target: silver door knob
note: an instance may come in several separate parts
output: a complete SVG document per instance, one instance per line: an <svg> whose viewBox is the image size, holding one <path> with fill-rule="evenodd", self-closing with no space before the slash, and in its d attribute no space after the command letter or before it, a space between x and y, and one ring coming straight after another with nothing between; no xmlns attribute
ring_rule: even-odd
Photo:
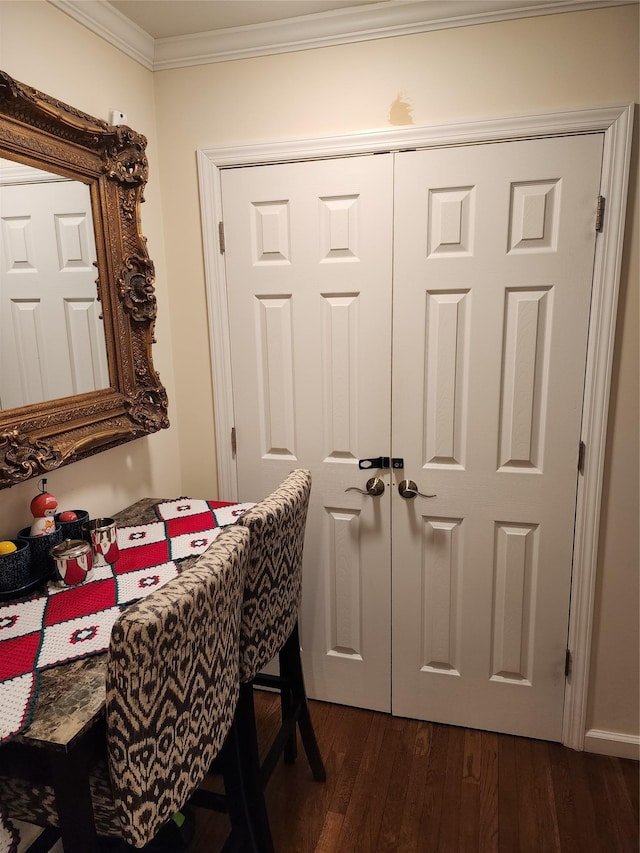
<svg viewBox="0 0 640 853"><path fill-rule="evenodd" d="M432 494L424 494L418 491L416 483L412 480L408 480L404 479L398 485L398 491L401 497L405 499L413 499L418 495L425 498L434 498L438 495Z"/></svg>
<svg viewBox="0 0 640 853"><path fill-rule="evenodd" d="M384 493L385 487L383 480L379 477L373 477L368 479L365 485L365 490L361 489L358 487L348 487L345 492L352 490L358 491L362 494L373 496L379 496Z"/></svg>

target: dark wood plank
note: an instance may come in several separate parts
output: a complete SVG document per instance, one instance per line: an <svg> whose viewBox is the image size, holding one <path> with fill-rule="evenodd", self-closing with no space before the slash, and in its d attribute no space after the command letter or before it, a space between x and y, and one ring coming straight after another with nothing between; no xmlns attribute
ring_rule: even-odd
<svg viewBox="0 0 640 853"><path fill-rule="evenodd" d="M595 825L595 842L601 850L615 849L617 834L615 816L611 808L605 782L605 765L606 757L586 754L582 758L586 771L593 807L593 813Z"/></svg>
<svg viewBox="0 0 640 853"><path fill-rule="evenodd" d="M498 771L498 737L495 733L481 732L480 800L480 813L478 833L478 849L484 853L497 853L498 849L499 829L498 795L499 784Z"/></svg>
<svg viewBox="0 0 640 853"><path fill-rule="evenodd" d="M439 849L441 817L447 767L447 760L449 744L449 728L436 723L432 729L429 762L425 779L425 794L423 802L420 831L421 853L430 853Z"/></svg>
<svg viewBox="0 0 640 853"><path fill-rule="evenodd" d="M372 721L372 714L360 709L344 707L343 712L344 727L337 733L333 746L333 750L339 759L340 768L330 805L330 810L337 813L346 814Z"/></svg>
<svg viewBox="0 0 640 853"><path fill-rule="evenodd" d="M315 849L314 853L336 853L340 849L338 845L339 838L344 820L344 815L333 813L335 812L327 812L322 831Z"/></svg>
<svg viewBox="0 0 640 853"><path fill-rule="evenodd" d="M593 821L593 805L582 762L575 758L579 755L558 743L549 744L549 756L560 842L563 853L583 853L593 842L595 835L595 825Z"/></svg>
<svg viewBox="0 0 640 853"><path fill-rule="evenodd" d="M634 814L638 814L640 807L640 775L638 762L627 759L620 759L620 765L625 781L629 797L633 808Z"/></svg>
<svg viewBox="0 0 640 853"><path fill-rule="evenodd" d="M538 821L540 829L540 834L547 851L560 851L560 842L558 828L558 823L552 777L550 767L550 761L547 742L534 739L531 743L531 748L534 771L534 778L536 782L536 802L538 806Z"/></svg>
<svg viewBox="0 0 640 853"><path fill-rule="evenodd" d="M377 841L377 853L388 853L397 849L410 773L411 763L418 726L418 721L399 718L391 718L391 729L399 731L399 738L391 772L389 786Z"/></svg>
<svg viewBox="0 0 640 853"><path fill-rule="evenodd" d="M612 813L616 834L618 850L633 853L638 850L639 837L638 830L638 823L631 798L627 789L625 778L618 759L611 757L601 757L605 760L602 762L604 779L604 786L607 793L609 809Z"/></svg>
<svg viewBox="0 0 640 853"><path fill-rule="evenodd" d="M463 768L461 787L460 808L460 837L459 850L468 853L478 850L480 818L480 790L482 759L482 748L481 731L465 730L464 735Z"/></svg>
<svg viewBox="0 0 640 853"><path fill-rule="evenodd" d="M429 764L433 727L430 723L419 722L417 727L412 759L397 848L408 853L420 853L422 846L420 835L421 820L426 789L424 784Z"/></svg>
<svg viewBox="0 0 640 853"><path fill-rule="evenodd" d="M542 849L547 853L560 850L555 811L555 799L549 769L549 761L546 743L518 737L516 744L516 761L519 789L518 809L520 850L524 853L539 853Z"/></svg>
<svg viewBox="0 0 640 853"><path fill-rule="evenodd" d="M448 743L446 773L444 784L439 837L439 850L457 850L461 825L460 818L462 774L464 758L464 742L465 730L457 727L450 727Z"/></svg>
<svg viewBox="0 0 640 853"><path fill-rule="evenodd" d="M499 829L498 848L501 853L519 853L520 849L519 838L519 813L518 808L519 798L518 775L516 767L516 737L505 735L498 738L498 778L499 782L498 797L498 819Z"/></svg>

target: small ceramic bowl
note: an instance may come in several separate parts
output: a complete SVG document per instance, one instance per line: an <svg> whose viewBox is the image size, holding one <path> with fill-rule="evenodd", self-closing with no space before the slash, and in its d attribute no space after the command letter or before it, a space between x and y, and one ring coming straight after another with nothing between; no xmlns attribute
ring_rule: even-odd
<svg viewBox="0 0 640 853"><path fill-rule="evenodd" d="M55 515L55 522L60 525L62 529L63 539L79 540L83 538L83 531L82 526L89 521L89 515L88 511L80 509L71 510L77 515L77 520L67 521L61 521L60 517L61 513Z"/></svg>
<svg viewBox="0 0 640 853"><path fill-rule="evenodd" d="M15 551L5 554L0 554L0 591L4 592L8 592L19 589L27 585L30 579L31 559L30 546L28 541L15 539L17 540L11 540L16 547Z"/></svg>
<svg viewBox="0 0 640 853"><path fill-rule="evenodd" d="M24 540L29 543L31 554L32 570L33 574L43 574L47 573L52 574L55 570L55 563L49 552L53 546L59 544L63 537L61 525L56 524L56 530L50 533L40 536L30 536L31 527L26 527L20 530L17 537L18 540Z"/></svg>

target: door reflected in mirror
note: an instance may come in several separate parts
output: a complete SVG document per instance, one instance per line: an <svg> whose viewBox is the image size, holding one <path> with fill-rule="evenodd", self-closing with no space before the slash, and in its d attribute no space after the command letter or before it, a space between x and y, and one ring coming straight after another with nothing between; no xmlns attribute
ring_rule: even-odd
<svg viewBox="0 0 640 853"><path fill-rule="evenodd" d="M0 411L109 388L109 374L101 307L97 297L96 247L89 187L84 183L8 160L0 159Z"/></svg>

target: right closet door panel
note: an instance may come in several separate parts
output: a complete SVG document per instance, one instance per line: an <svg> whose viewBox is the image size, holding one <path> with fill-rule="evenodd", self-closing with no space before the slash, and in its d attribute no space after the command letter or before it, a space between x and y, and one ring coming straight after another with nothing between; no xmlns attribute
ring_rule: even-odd
<svg viewBox="0 0 640 853"><path fill-rule="evenodd" d="M394 475L416 483L403 499L396 488L392 500L392 710L399 715L560 741L583 388L595 242L595 215L602 156L602 135L490 144L396 154L395 167L392 393L392 456L404 457L404 471Z"/></svg>

